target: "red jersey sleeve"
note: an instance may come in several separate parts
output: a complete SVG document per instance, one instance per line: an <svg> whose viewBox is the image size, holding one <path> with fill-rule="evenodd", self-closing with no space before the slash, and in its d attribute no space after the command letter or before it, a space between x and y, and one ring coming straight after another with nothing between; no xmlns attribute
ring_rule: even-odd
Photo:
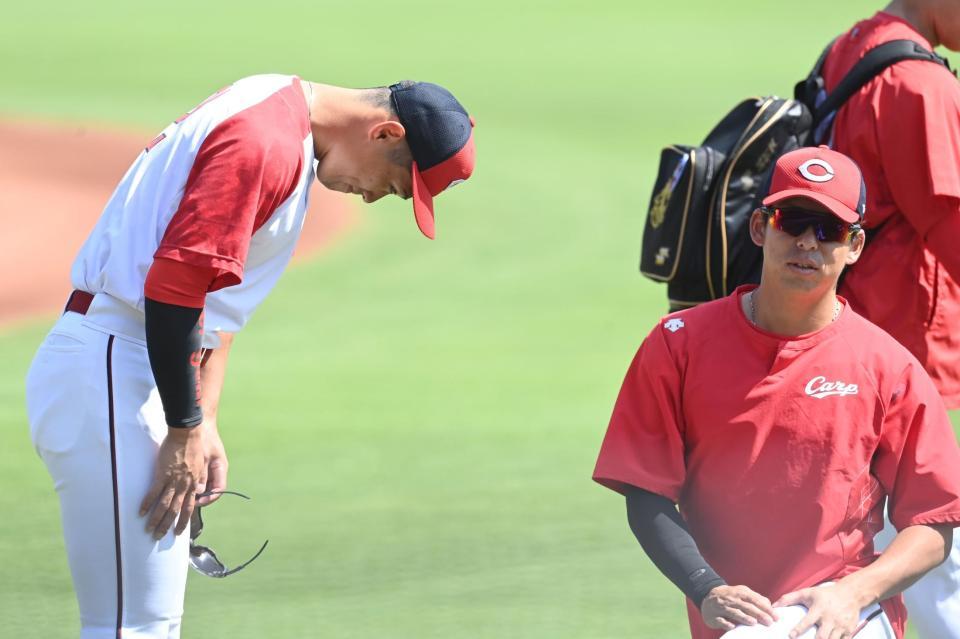
<svg viewBox="0 0 960 639"><path fill-rule="evenodd" d="M681 374L667 343L662 325L658 325L644 341L629 368L618 397L598 458L593 477L595 481L622 494L632 485L678 502L685 479L685 464L681 399Z"/></svg>
<svg viewBox="0 0 960 639"><path fill-rule="evenodd" d="M944 216L955 215L960 209L960 84L949 72L937 65L922 61L905 61L889 69L890 80L882 84L875 102L876 133L882 169L892 196L898 208L923 238Z"/></svg>
<svg viewBox="0 0 960 639"><path fill-rule="evenodd" d="M167 227L154 257L215 269L217 274L210 286L209 292L240 283L251 237L292 191L295 186L301 158L286 152L286 146L274 143L255 112L251 115L242 113L219 124L203 141L187 179L183 196L175 213Z"/></svg>
<svg viewBox="0 0 960 639"><path fill-rule="evenodd" d="M216 269L193 265L162 258L156 258L150 268L145 279L144 290L145 296L155 301L192 308L204 308L206 293L218 275Z"/></svg>
<svg viewBox="0 0 960 639"><path fill-rule="evenodd" d="M911 362L899 377L887 406L879 445L873 460L873 473L884 487L889 497L888 507L890 519L898 530L917 524L960 523L960 451L944 405L932 382L917 362Z"/></svg>

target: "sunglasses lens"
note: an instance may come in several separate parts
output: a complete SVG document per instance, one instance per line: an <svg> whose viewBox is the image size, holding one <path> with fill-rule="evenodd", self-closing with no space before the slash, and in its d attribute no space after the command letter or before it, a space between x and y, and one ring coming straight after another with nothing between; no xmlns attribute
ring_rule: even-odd
<svg viewBox="0 0 960 639"><path fill-rule="evenodd" d="M849 238L851 227L835 217L803 210L791 209L774 209L770 219L773 227L795 237L802 235L808 228L812 228L818 241L825 242L844 242Z"/></svg>
<svg viewBox="0 0 960 639"><path fill-rule="evenodd" d="M241 571L259 557L268 545L268 541L265 541L257 552L251 558L234 568L228 568L219 560L214 551L207 547L194 544L190 548L190 563L193 568L199 572L209 577L216 578L223 578Z"/></svg>
<svg viewBox="0 0 960 639"><path fill-rule="evenodd" d="M190 562L192 567L199 572L207 576L216 578L223 577L227 571L226 567L219 561L214 552L203 546L195 545L190 548Z"/></svg>
<svg viewBox="0 0 960 639"><path fill-rule="evenodd" d="M255 555L235 568L229 569L220 561L213 550L205 546L195 543L203 530L203 520L201 514L201 507L197 506L193 512L190 524L190 537L189 560L192 567L199 572L209 577L218 578L223 578L240 571L259 557L269 543L265 541ZM216 494L226 494L239 496L246 500L251 499L243 494L231 491L211 491L197 495L199 498Z"/></svg>

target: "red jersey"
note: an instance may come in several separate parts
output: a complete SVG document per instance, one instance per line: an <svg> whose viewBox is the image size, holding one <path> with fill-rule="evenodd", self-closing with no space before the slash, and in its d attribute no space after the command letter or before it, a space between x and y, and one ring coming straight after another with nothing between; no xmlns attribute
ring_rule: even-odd
<svg viewBox="0 0 960 639"><path fill-rule="evenodd" d="M665 496L677 504L706 561L730 584L747 586L773 600L790 591L844 576L875 561L873 535L883 528L883 500L888 497L890 519L898 529L917 524L960 523L960 452L941 398L919 362L887 334L845 306L837 320L818 332L796 337L782 337L758 329L742 314L740 297L754 286L741 286L729 297L666 316L644 341L626 374L596 465L594 480L621 493L630 485ZM714 639L723 633L708 629L694 604L687 602L693 638ZM900 597L882 602L892 624L902 638L906 614Z"/></svg>
<svg viewBox="0 0 960 639"><path fill-rule="evenodd" d="M960 316L960 252L952 245L938 250L936 258L929 248L945 245L948 236L955 237L960 219L960 84L946 68L926 61L904 61L892 66L868 83L839 110L833 129L832 147L854 159L862 170L867 186L866 226L869 239L859 262L849 269L840 290L854 309L892 335L922 362L950 408L960 407L960 331L956 330L956 318ZM909 23L882 11L837 39L822 72L829 92L868 50L889 40L909 39L931 49L930 44Z"/></svg>
<svg viewBox="0 0 960 639"><path fill-rule="evenodd" d="M142 313L146 295L160 302L204 308L204 347L219 347L218 332L236 333L243 327L274 286L291 257L304 222L314 170L314 146L306 100L298 77L269 74L240 79L167 126L139 155L121 181L74 262L71 275L73 288L96 294L104 293L133 311Z"/></svg>

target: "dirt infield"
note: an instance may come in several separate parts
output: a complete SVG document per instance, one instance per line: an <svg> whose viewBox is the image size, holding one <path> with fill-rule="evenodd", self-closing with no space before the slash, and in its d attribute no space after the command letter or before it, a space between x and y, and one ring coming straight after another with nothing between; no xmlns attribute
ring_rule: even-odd
<svg viewBox="0 0 960 639"><path fill-rule="evenodd" d="M58 312L70 291L69 272L73 258L95 222L117 183L152 134L72 125L25 121L0 121L0 216L4 229L0 247L0 328L40 315ZM356 211L344 195L326 190L315 181L311 195L311 205L294 260L305 260L356 221Z"/></svg>

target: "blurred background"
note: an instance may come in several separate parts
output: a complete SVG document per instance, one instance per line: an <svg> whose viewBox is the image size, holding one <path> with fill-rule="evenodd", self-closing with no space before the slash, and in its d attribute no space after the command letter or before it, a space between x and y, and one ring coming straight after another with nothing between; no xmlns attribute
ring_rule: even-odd
<svg viewBox="0 0 960 639"><path fill-rule="evenodd" d="M636 348L666 308L665 291L637 273L640 236L661 146L697 142L727 110L749 95L789 94L831 38L883 3L810 0L802 5L753 1L656 3L486 0L470 5L435 0L324 2L218 0L156 3L50 1L7 5L0 28L0 119L57 122L75 130L125 131L147 139L215 90L245 75L267 72L294 73L315 81L357 87L384 85L404 78L435 81L451 89L476 118L477 169L470 182L438 198L438 241L420 238L408 203L390 197L369 207L354 201L359 221L312 260L293 266L235 343L218 421L231 460L230 487L253 496L251 503L224 500L206 510L204 539L228 563L243 561L268 537L271 543L261 558L241 574L220 581L190 574L183 637L480 638L688 637L683 598L646 559L627 527L622 498L590 482L593 464L621 379ZM22 382L33 353L55 316L55 310L0 329L0 636L57 639L77 636L79 628L51 481L28 439ZM0 236L0 246L55 253L61 227L52 224L47 237ZM8 203L0 208L3 227L60 212ZM50 155L45 188L53 189L84 166ZM0 274L4 289L32 277L9 263Z"/></svg>

